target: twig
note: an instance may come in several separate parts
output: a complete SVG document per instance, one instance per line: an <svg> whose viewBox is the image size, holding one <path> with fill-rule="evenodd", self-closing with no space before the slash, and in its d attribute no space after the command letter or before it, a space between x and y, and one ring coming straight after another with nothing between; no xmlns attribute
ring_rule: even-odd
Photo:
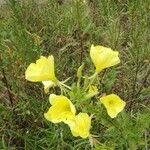
<svg viewBox="0 0 150 150"><path fill-rule="evenodd" d="M76 11L77 15L76 13L77 17L76 20L77 18L77 23L79 34L79 38L80 42L79 40L80 44L81 51L80 54L80 65L82 65L83 57L84 48L83 44L83 40L82 27L81 20L82 20L80 12L80 2L76 1Z"/></svg>
<svg viewBox="0 0 150 150"><path fill-rule="evenodd" d="M150 68L145 76L143 81L140 87L135 96L136 97L140 94L143 88L143 86L146 82L148 78L150 75Z"/></svg>
<svg viewBox="0 0 150 150"><path fill-rule="evenodd" d="M80 45L81 49L80 58L80 65L82 65L83 57L84 48L83 45L83 37L84 36L80 35Z"/></svg>
<svg viewBox="0 0 150 150"><path fill-rule="evenodd" d="M135 98L136 88L138 76L138 74L140 66L139 61L139 56L137 52L137 56L136 63L137 61L136 65L135 78L134 77L133 89L131 97L131 99L134 99ZM130 111L132 109L133 103L131 103L130 106Z"/></svg>
<svg viewBox="0 0 150 150"><path fill-rule="evenodd" d="M11 92L10 87L8 83L8 81L6 77L5 70L2 68L1 67L3 78L2 80L6 87L9 98L10 103L13 108L13 100L10 90Z"/></svg>

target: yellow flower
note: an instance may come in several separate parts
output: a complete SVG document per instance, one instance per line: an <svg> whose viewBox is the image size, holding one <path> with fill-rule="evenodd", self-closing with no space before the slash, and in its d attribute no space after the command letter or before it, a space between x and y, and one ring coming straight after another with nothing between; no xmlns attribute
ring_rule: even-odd
<svg viewBox="0 0 150 150"><path fill-rule="evenodd" d="M54 123L58 123L63 121L64 122L68 120L68 119L72 119L75 116L76 110L74 106L68 98L62 95L59 95L51 94L49 98L50 102L51 106L52 105L49 109L48 112L44 114L44 117L48 120Z"/></svg>
<svg viewBox="0 0 150 150"><path fill-rule="evenodd" d="M52 55L47 58L42 56L41 55L40 59L37 60L36 63L31 63L26 70L25 74L25 78L30 81L35 82L42 82L44 86L44 89L45 93L48 93L50 87L55 86L58 81L55 76L54 67L54 58Z"/></svg>
<svg viewBox="0 0 150 150"><path fill-rule="evenodd" d="M42 56L40 56L42 57L35 62L37 63L31 63L27 69L25 73L25 78L30 81L34 82L47 81L51 81L56 82L57 79L56 79L54 71L54 58L52 55L47 58Z"/></svg>
<svg viewBox="0 0 150 150"><path fill-rule="evenodd" d="M119 60L118 53L119 55L118 51L114 51L110 48L108 48L101 46L96 46L92 45L90 51L90 55L93 62L96 68L96 72L98 72L98 73L102 70L109 67L113 66L119 63L120 63L120 58Z"/></svg>
<svg viewBox="0 0 150 150"><path fill-rule="evenodd" d="M89 137L90 133L91 123L91 117L88 117L90 116L86 113L80 113L76 116L75 116L73 120L69 120L65 122L69 126L71 131L73 135L73 136L77 137L79 136L83 138L85 138Z"/></svg>
<svg viewBox="0 0 150 150"><path fill-rule="evenodd" d="M126 104L126 102L124 102L124 101L120 99L120 97L114 94L109 94L111 95L104 96L100 98L101 103L106 107L108 115L112 118L115 118L119 112L121 112L124 108Z"/></svg>

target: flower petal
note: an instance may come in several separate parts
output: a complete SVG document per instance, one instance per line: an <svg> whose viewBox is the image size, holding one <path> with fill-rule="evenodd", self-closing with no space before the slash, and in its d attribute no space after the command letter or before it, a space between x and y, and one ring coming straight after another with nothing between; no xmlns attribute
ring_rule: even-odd
<svg viewBox="0 0 150 150"><path fill-rule="evenodd" d="M48 93L50 88L56 85L54 82L50 81L42 81L42 82L44 86L44 92L47 93Z"/></svg>
<svg viewBox="0 0 150 150"><path fill-rule="evenodd" d="M47 58L43 56L39 57L41 58L37 60L36 63L31 63L28 67L25 73L25 78L30 81L35 82L45 81L49 81L51 80L55 82L56 80L55 74L54 71L54 59L52 55Z"/></svg>
<svg viewBox="0 0 150 150"><path fill-rule="evenodd" d="M123 110L126 104L123 100L120 99L120 97L114 94L109 94L111 95L104 96L100 98L101 103L106 107L108 115L112 118L115 118L117 115L119 113Z"/></svg>
<svg viewBox="0 0 150 150"><path fill-rule="evenodd" d="M71 119L75 116L76 110L74 106L68 98L62 95L59 95L51 94L49 99L52 106L49 108L48 112L44 114L45 118L50 121L54 123L58 123L63 121L64 123L67 119Z"/></svg>
<svg viewBox="0 0 150 150"><path fill-rule="evenodd" d="M101 46L96 46L92 45L90 51L90 55L93 62L96 68L96 72L99 72L104 69L115 65L121 62L120 61L120 60L118 56L120 54L116 51L114 51L109 48L108 48Z"/></svg>
<svg viewBox="0 0 150 150"><path fill-rule="evenodd" d="M66 121L65 123L69 125L67 126L69 126L71 131L74 137L75 135L75 137L79 136L83 138L85 138L89 137L90 133L91 123L91 119L87 113L79 113L78 115L74 117L74 119Z"/></svg>

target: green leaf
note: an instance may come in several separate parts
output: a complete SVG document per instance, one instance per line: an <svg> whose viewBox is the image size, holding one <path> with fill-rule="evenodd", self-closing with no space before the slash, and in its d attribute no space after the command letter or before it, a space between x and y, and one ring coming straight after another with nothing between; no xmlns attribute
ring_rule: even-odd
<svg viewBox="0 0 150 150"><path fill-rule="evenodd" d="M78 68L77 73L77 77L80 78L82 77L82 72L84 68L85 64L83 62L82 65Z"/></svg>

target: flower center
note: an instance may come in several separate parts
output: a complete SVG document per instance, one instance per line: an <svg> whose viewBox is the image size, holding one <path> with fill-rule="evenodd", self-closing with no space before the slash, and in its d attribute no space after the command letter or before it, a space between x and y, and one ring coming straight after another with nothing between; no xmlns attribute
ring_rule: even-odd
<svg viewBox="0 0 150 150"><path fill-rule="evenodd" d="M111 106L115 104L114 103L113 101L109 101L109 105Z"/></svg>

